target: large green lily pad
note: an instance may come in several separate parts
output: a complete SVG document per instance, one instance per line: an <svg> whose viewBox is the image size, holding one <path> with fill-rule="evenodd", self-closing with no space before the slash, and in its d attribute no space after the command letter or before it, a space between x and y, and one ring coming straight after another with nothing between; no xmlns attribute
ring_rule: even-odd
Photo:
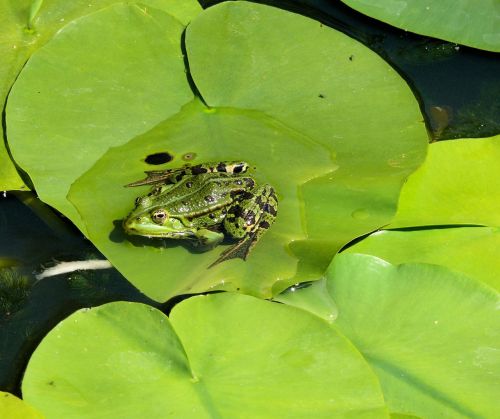
<svg viewBox="0 0 500 419"><path fill-rule="evenodd" d="M500 317L498 313L499 294L478 281L436 265L410 264L396 266L372 256L355 254L340 254L335 257L327 273L327 287L338 306L339 314L335 324L356 346L371 365L380 379L385 398L391 411L429 418L440 417L466 418L475 417L495 417L498 410L496 399L499 391L498 376L500 369Z"/></svg>
<svg viewBox="0 0 500 419"><path fill-rule="evenodd" d="M354 238L387 223L393 213L402 180L422 161L426 146L426 136L417 104L403 80L375 54L353 40L314 21L273 8L244 2L218 5L200 14L189 27L186 37L188 57L193 78L209 108L196 102L183 108L180 113L122 147L110 150L98 163L75 183L68 197L84 219L89 237L123 274L140 289L153 298L162 300L176 294L214 289L238 290L267 298L296 282L320 278L337 249ZM121 186L140 177L140 171L149 169L144 157L161 152L169 152L174 158L165 168L182 166L185 153L197 156L190 163L219 160L247 160L258 169L253 173L259 181L271 183L277 190L280 203L278 219L246 261L234 260L206 269L221 251L222 246L206 254L193 254L183 243L132 240L132 244L110 230L131 209L134 197L146 190L127 190ZM285 34L301 33L301 42L292 50L286 48L288 41ZM254 56L253 67L246 68L245 56ZM270 50L284 62L272 61ZM256 24L246 25L252 18Z"/></svg>
<svg viewBox="0 0 500 419"><path fill-rule="evenodd" d="M387 228L458 224L474 224L495 227L500 226L500 182L500 135L491 138L477 139L464 139L434 143L430 145L426 161L409 179L402 189L396 216Z"/></svg>
<svg viewBox="0 0 500 419"><path fill-rule="evenodd" d="M349 253L360 253L374 255L394 264L421 262L442 265L452 270L456 270L485 283L500 291L500 279L498 274L500 270L500 229L488 227L458 227L454 228L440 228L404 231L390 230L379 231L360 241L345 251Z"/></svg>
<svg viewBox="0 0 500 419"><path fill-rule="evenodd" d="M62 322L46 336L30 359L22 386L24 398L48 417L93 417L97 415L111 417L180 417L199 418L220 417L243 418L304 417L313 412L318 417L356 417L385 418L387 413L377 380L363 359L347 340L318 318L293 308L260 300L247 296L225 293L191 298L174 307L169 319L159 311L142 304L119 302L77 312Z"/></svg>
<svg viewBox="0 0 500 419"><path fill-rule="evenodd" d="M101 0L97 2L90 2L86 0L46 0L42 1L24 0L0 1L0 54L2 58L2 66L0 66L0 100L3 104L8 92L23 66L31 54L47 42L61 28L76 19L115 3L120 3L116 0ZM185 25L202 9L196 0L184 0L180 2L173 0L141 0L142 8L153 7L167 11ZM2 141L0 145L0 190L26 189L9 157ZM3 134L3 124L0 128L0 134Z"/></svg>
<svg viewBox="0 0 500 419"><path fill-rule="evenodd" d="M300 260L296 281L307 279L313 269L319 277L331 259L332 252L324 249L337 249L352 239L386 223L395 209L394 202L404 178L419 165L425 152L427 137L421 115L412 93L398 74L375 54L356 41L315 21L262 5L238 2L218 4L199 15L186 30L186 45L191 73L198 89L208 105L216 107L231 107L260 110L330 149L335 162L340 167L333 175L327 174L300 187L309 240L295 242L289 247ZM327 203L329 211L323 210ZM284 289L278 284L276 290Z"/></svg>
<svg viewBox="0 0 500 419"><path fill-rule="evenodd" d="M176 294L202 292L216 287L258 295L270 296L272 286L278 278L290 280L295 274L297 262L288 249L289 243L307 238L297 187L316 177L335 170L327 149L260 112L229 109L208 109L197 100L173 118L160 124L151 131L118 148L112 149L101 158L96 165L73 185L69 197L81 214L90 238L119 270L145 293L158 300L164 300ZM217 258L223 247L204 253L193 253L193 249L181 241L167 241L131 238L126 240L119 221L133 208L134 198L139 194L145 194L150 188L127 189L122 186L138 178L145 167L144 156L164 150L174 156L173 165L183 165L182 156L194 153L203 161L238 160L242 155L256 169L251 172L260 183L268 182L278 190L279 214L276 222L252 252L247 262L240 259L234 259L207 269ZM113 196L113 202L109 202L109 196ZM288 159L281 159L286 154Z"/></svg>
<svg viewBox="0 0 500 419"><path fill-rule="evenodd" d="M237 290L268 297L298 281L317 279L323 274L333 255L347 242L391 221L402 181L422 162L428 140L417 102L407 84L380 57L356 41L313 20L267 6L242 2L227 2L203 11L192 21L186 35L186 48L192 77L207 107L196 101L179 109L191 97L180 54L180 25L161 11L147 11L137 6L113 6L76 21L33 56L16 86L8 108L8 130L12 131L14 156L31 176L41 197L74 221L133 284L153 298L162 300L180 293L219 288ZM257 167L256 179L275 185L280 201L278 220L245 264L240 259L224 263L209 272L206 268L222 248L203 255L190 253L190 249L177 243L147 241L119 242L119 222L131 209L134 197L145 190L127 190L121 186L140 177L142 170L152 169L143 161L148 154L168 151L175 159L160 168L178 167L186 162L181 158L186 152L196 156L190 163L233 159L246 160ZM121 43L120 56L111 58L106 46L106 39ZM28 145L35 143L52 151L49 157ZM62 77L71 88L68 92L53 80ZM60 60L72 66L71 72L54 64ZM34 97L34 107L30 97L39 85L43 94ZM145 135L140 134L159 121L159 125ZM27 117L36 115L36 126ZM145 43L132 45L130 38ZM159 80L163 80L164 88L158 90ZM116 29L106 32L108 23ZM68 201L66 195L73 182Z"/></svg>
<svg viewBox="0 0 500 419"><path fill-rule="evenodd" d="M418 0L407 0L403 1L395 0L341 0L354 9L369 16L405 30L490 51L500 52L500 5L498 0L477 0L473 1L463 0L441 0L437 2L429 2Z"/></svg>
<svg viewBox="0 0 500 419"><path fill-rule="evenodd" d="M183 25L165 12L136 5L117 4L76 20L64 28L48 43L32 56L12 89L7 106L7 124L9 144L15 160L30 176L41 199L59 210L81 227L78 214L65 198L71 183L83 173L111 146L124 143L174 113L193 97L185 75L180 41Z"/></svg>

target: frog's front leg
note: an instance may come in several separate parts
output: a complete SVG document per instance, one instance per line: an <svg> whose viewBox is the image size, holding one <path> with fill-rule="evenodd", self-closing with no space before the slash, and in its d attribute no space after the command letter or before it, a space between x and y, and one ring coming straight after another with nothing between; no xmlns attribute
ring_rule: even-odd
<svg viewBox="0 0 500 419"><path fill-rule="evenodd" d="M224 227L228 234L237 239L241 239L238 243L223 252L220 256L210 267L223 261L233 258L242 258L244 261L253 247L276 219L278 203L275 191L271 186L266 184L247 193L248 196L236 202L229 207L224 223Z"/></svg>
<svg viewBox="0 0 500 419"><path fill-rule="evenodd" d="M212 248L219 244L224 238L224 234L221 232L214 231L207 229L203 228L196 231L195 236L197 240L195 242L195 246L199 246L208 247Z"/></svg>

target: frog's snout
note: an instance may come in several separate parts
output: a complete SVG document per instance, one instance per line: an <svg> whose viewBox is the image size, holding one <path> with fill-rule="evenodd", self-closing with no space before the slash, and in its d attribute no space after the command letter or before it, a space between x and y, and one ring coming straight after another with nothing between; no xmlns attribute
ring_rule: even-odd
<svg viewBox="0 0 500 419"><path fill-rule="evenodd" d="M139 234L137 227L141 225L142 220L141 217L128 217L123 220L122 225L123 229L129 234Z"/></svg>

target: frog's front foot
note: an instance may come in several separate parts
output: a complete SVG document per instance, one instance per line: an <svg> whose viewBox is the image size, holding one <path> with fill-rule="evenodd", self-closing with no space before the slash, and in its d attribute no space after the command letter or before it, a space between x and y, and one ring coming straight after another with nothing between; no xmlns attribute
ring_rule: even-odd
<svg viewBox="0 0 500 419"><path fill-rule="evenodd" d="M221 243L224 238L224 234L223 233L206 229L201 229L196 232L196 238L193 242L193 246L198 247L205 248L205 250L209 250Z"/></svg>

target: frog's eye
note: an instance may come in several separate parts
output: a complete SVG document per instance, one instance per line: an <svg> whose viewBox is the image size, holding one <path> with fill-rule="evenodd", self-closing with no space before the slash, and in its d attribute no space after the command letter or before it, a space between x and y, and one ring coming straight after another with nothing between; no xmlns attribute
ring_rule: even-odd
<svg viewBox="0 0 500 419"><path fill-rule="evenodd" d="M166 211L162 209L161 209L154 211L151 215L152 220L157 224L162 224L168 219L168 215Z"/></svg>

